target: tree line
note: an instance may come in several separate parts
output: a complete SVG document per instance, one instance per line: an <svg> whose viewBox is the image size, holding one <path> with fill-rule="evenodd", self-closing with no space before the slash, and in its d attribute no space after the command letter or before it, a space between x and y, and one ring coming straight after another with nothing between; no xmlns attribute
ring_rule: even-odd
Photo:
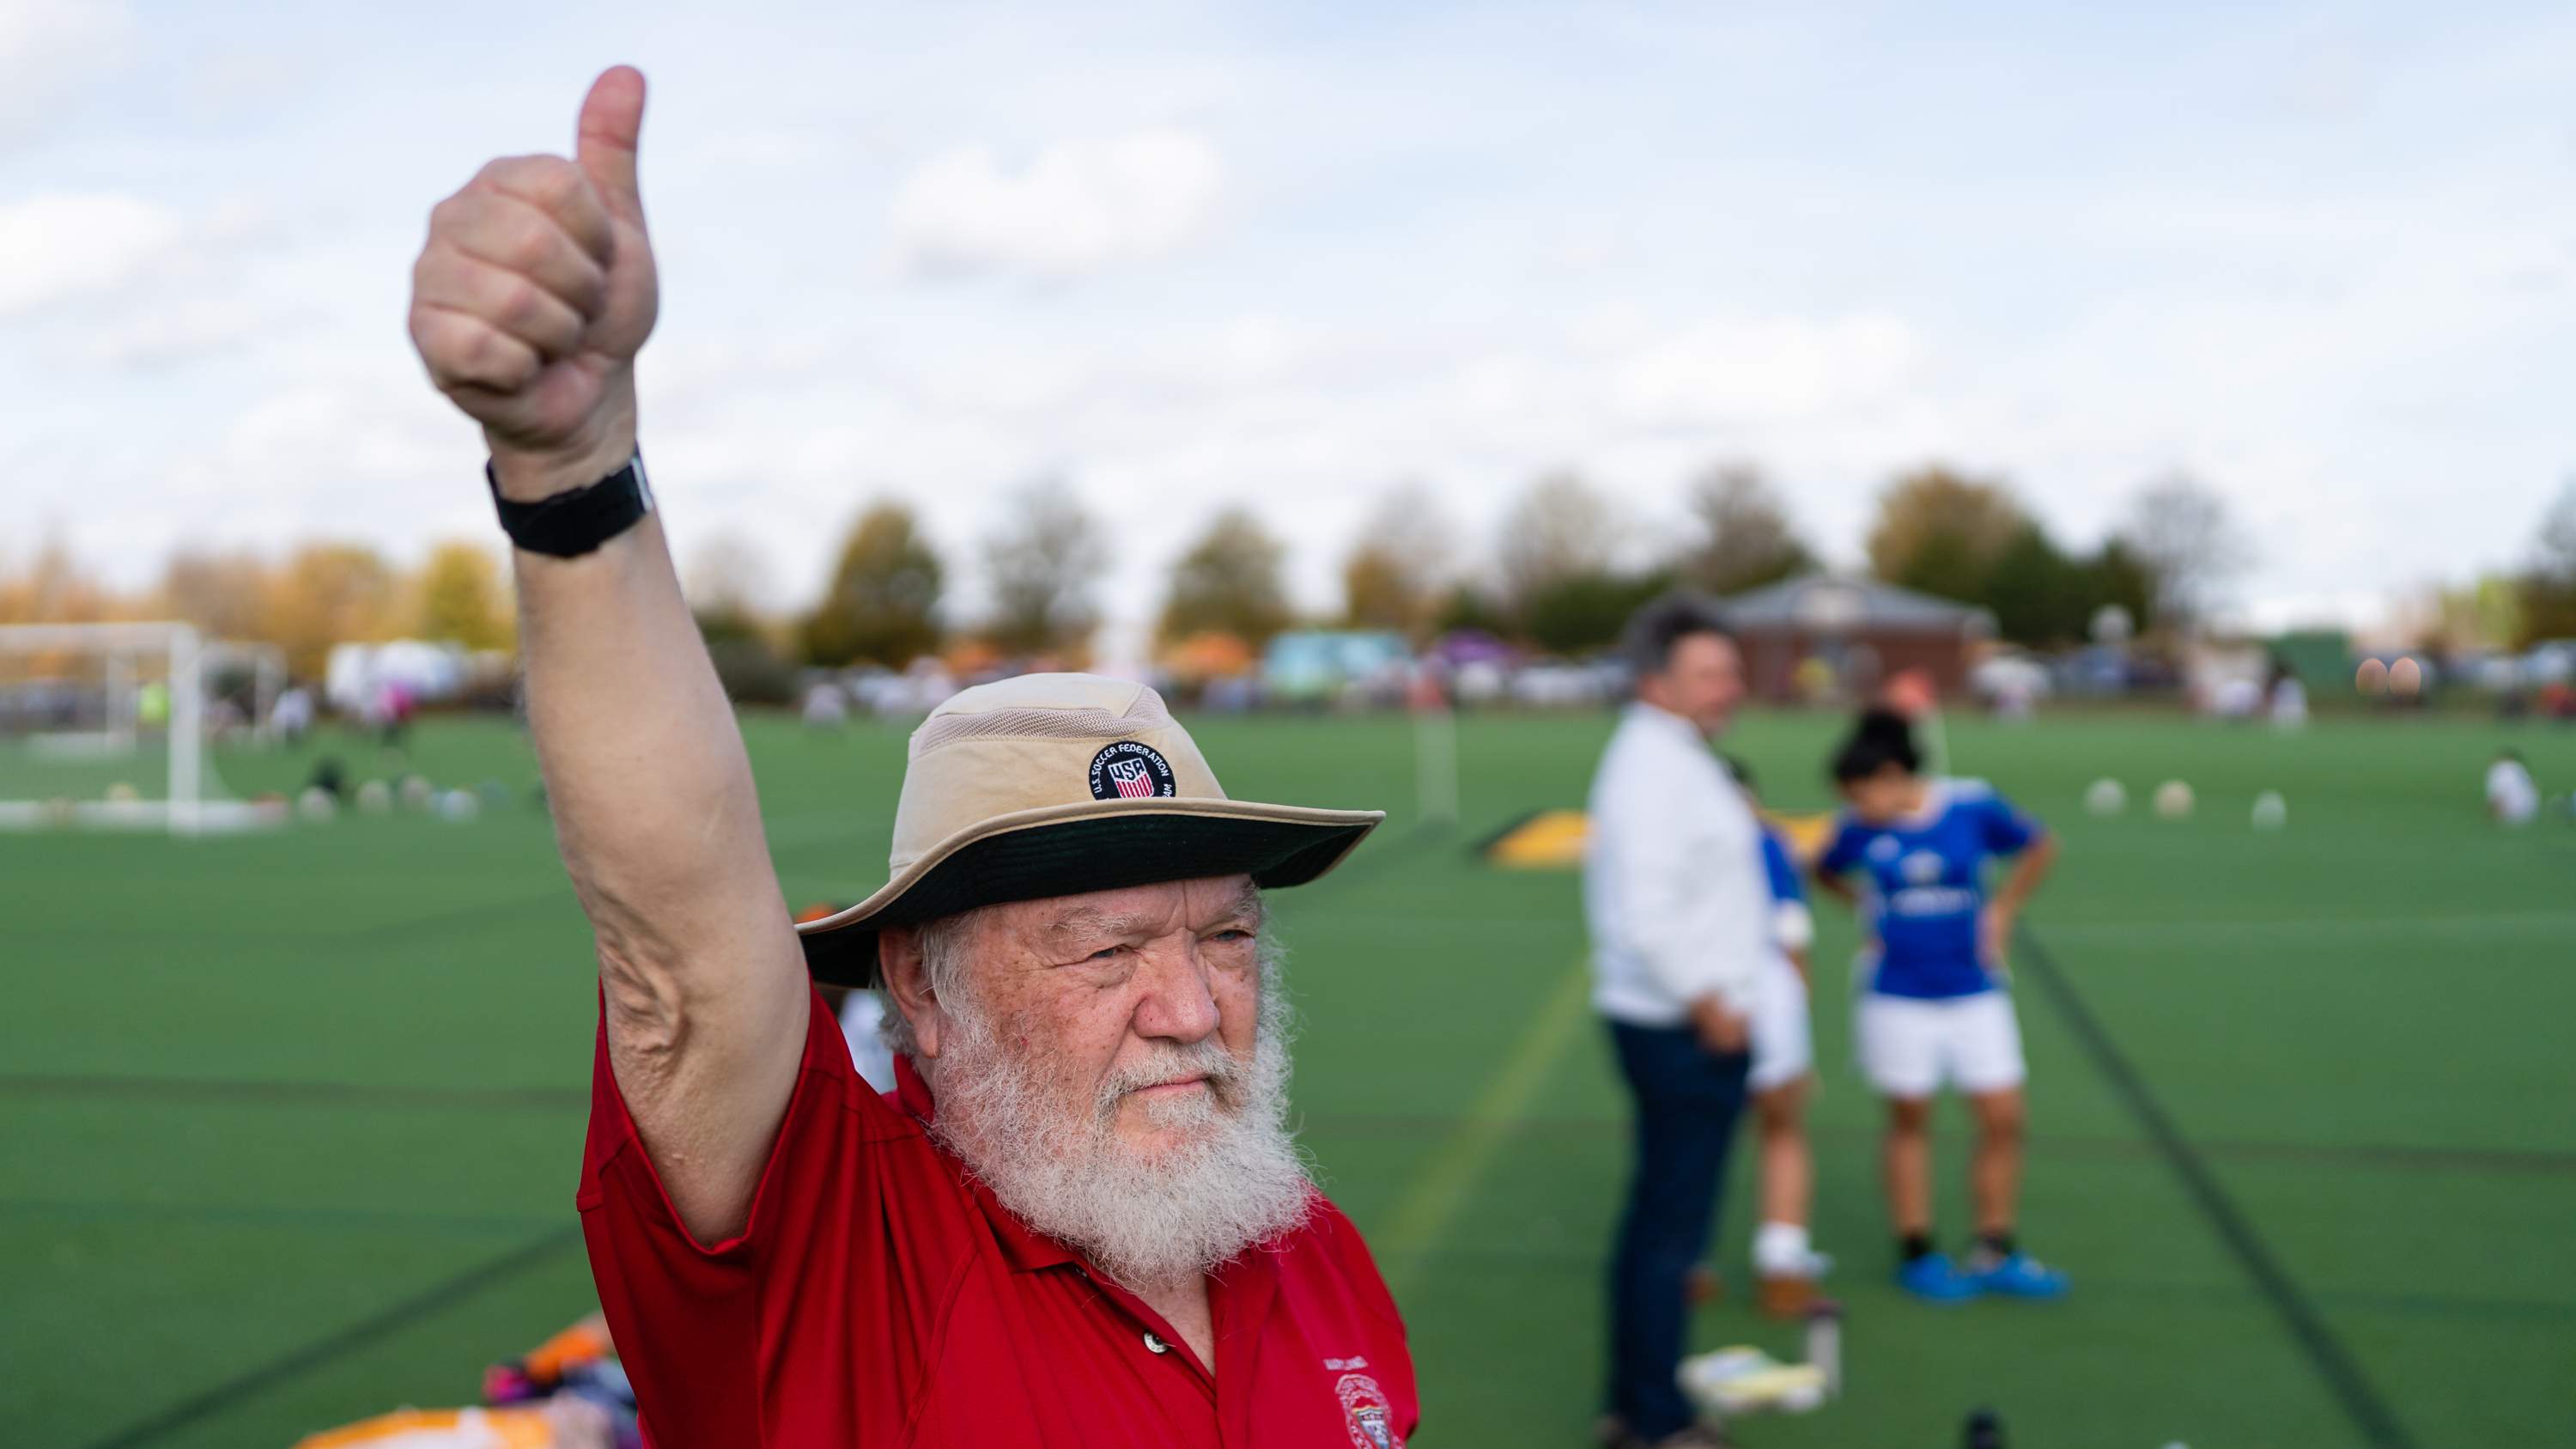
<svg viewBox="0 0 2576 1449"><path fill-rule="evenodd" d="M1710 467L1687 490L1688 526L1659 537L1624 516L1606 491L1571 470L1541 476L1506 511L1483 569L1465 559L1458 530L1426 488L1393 486L1368 513L1341 564L1342 608L1330 617L1301 620L1286 585L1287 546L1249 507L1223 507L1172 564L1154 634L1164 651L1189 651L1193 641L1229 640L1247 654L1297 623L1402 632L1418 643L1460 629L1477 629L1554 654L1575 655L1607 646L1639 604L1677 585L1732 596L1818 568L1820 561L1775 485L1749 464ZM2117 605L2139 626L2181 632L2198 622L2248 554L2215 494L2177 476L2142 489L2120 529L2092 551L2068 550L2005 483L1930 465L1897 477L1880 496L1866 546L1871 572L1885 582L1992 610L2003 638L2045 649L2082 642L2102 608ZM847 537L822 600L796 624L795 640L806 663L830 666L867 662L899 668L951 640L941 611L948 569L906 505L882 501L863 514ZM1106 562L1097 527L1063 483L1047 482L1014 499L981 554L994 603L989 620L965 635L1012 657L1078 655L1099 617L1093 591ZM747 613L701 608L711 640L745 634Z"/></svg>
<svg viewBox="0 0 2576 1449"><path fill-rule="evenodd" d="M175 618L194 623L211 638L270 642L282 647L290 673L305 680L322 678L333 644L411 638L456 643L470 650L516 651L514 602L494 550L458 540L435 545L416 568L400 568L369 545L335 542L308 542L275 559L250 551L182 551L167 562L157 585L125 593L111 588L58 541L43 544L22 560L0 556L0 623L63 623Z"/></svg>
<svg viewBox="0 0 2576 1449"><path fill-rule="evenodd" d="M1627 517L1604 489L1571 470L1540 476L1513 501L1479 560L1429 489L1393 485L1369 509L1341 562L1342 607L1325 618L1301 618L1286 583L1287 545L1247 506L1222 507L1171 565L1153 635L1164 653L1246 659L1282 629L1309 624L1402 632L1418 643L1470 627L1547 652L1573 656L1608 645L1637 604L1677 585L1729 597L1817 568L1819 557L1779 490L1754 466L1725 463L1690 480L1684 527L1652 530ZM989 603L977 620L950 616L951 565L906 504L884 499L864 509L843 539L822 597L785 618L756 607L767 570L755 554L720 540L691 561L687 593L711 650L737 691L783 699L798 666L905 665L963 647L989 658L1080 667L1100 619L1099 587L1110 560L1103 527L1062 479L1046 479L1016 491L974 550ZM2182 475L2141 487L2103 540L2090 548L2068 547L2005 481L1929 464L1894 477L1878 496L1864 543L1869 573L1888 583L1991 610L2002 638L2044 650L2083 642L2103 608L2116 605L2142 630L2177 638L2205 625L2253 554L2218 496ZM0 551L0 623L178 616L220 637L278 642L298 677L319 677L333 643L415 637L507 652L515 646L512 598L493 549L452 540L406 570L366 545L315 541L273 558L251 551L185 551L171 558L156 586L124 594L108 588L57 542L22 556ZM2523 563L2461 587L2433 589L2408 606L2420 644L2443 651L2576 638L2576 479L2546 511Z"/></svg>

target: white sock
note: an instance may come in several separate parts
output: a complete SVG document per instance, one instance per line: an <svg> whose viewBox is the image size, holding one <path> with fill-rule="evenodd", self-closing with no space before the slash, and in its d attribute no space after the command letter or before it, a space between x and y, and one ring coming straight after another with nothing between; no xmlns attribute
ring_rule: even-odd
<svg viewBox="0 0 2576 1449"><path fill-rule="evenodd" d="M1811 1250L1809 1230L1804 1225L1766 1221L1759 1226L1754 1241L1752 1254L1757 1273L1769 1276L1808 1276L1811 1272Z"/></svg>

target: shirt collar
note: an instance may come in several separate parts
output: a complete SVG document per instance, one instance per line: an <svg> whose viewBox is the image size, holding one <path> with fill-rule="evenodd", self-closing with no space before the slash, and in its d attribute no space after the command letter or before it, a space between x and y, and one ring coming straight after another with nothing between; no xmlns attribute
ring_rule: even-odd
<svg viewBox="0 0 2576 1449"><path fill-rule="evenodd" d="M1949 781L1941 777L1934 777L1925 781L1925 793L1920 808L1892 820L1885 825L1871 828L1902 834L1918 833L1939 824L1953 804Z"/></svg>
<svg viewBox="0 0 2576 1449"><path fill-rule="evenodd" d="M1692 721L1640 699L1632 699L1627 710L1629 719L1641 721L1648 727L1664 731L1679 741L1685 741L1693 747L1705 750L1709 742Z"/></svg>

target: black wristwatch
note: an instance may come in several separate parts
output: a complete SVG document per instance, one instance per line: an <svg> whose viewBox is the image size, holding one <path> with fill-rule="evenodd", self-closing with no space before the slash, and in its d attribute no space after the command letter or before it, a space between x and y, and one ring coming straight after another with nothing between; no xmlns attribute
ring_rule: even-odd
<svg viewBox="0 0 2576 1449"><path fill-rule="evenodd" d="M502 527L517 548L562 559L584 556L632 527L651 510L652 500L639 449L620 470L594 483L528 503L515 502L501 495L493 466L487 462L486 474Z"/></svg>

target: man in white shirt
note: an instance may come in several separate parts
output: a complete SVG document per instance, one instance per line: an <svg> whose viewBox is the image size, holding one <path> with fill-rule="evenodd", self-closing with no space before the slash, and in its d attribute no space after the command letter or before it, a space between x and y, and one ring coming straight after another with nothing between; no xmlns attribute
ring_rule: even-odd
<svg viewBox="0 0 2576 1449"><path fill-rule="evenodd" d="M1636 695L1601 759L1591 790L1585 895L1596 983L1592 1002L1606 1019L1636 1104L1634 1176L1611 1271L1611 1385L1602 1441L1614 1446L1714 1446L1725 1441L1698 1423L1674 1379L1686 1331L1685 1277L1710 1238L1725 1158L1748 1087L1748 1019L1771 942L1772 910L1757 821L1708 742L1728 725L1742 690L1740 655L1712 606L1678 594L1649 604L1630 624L1627 643L1637 672Z"/></svg>

